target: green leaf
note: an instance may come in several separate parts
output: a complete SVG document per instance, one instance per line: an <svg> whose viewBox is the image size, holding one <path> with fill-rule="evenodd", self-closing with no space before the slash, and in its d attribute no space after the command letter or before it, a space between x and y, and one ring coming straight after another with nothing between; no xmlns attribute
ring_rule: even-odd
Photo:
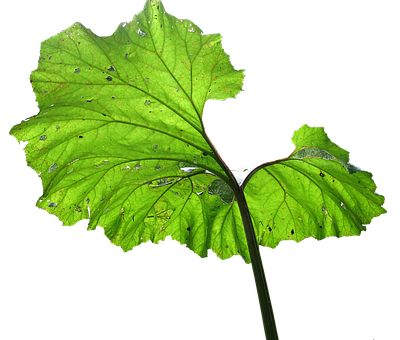
<svg viewBox="0 0 400 340"><path fill-rule="evenodd" d="M132 22L120 24L114 34L108 37L98 37L79 22L42 43L38 68L30 74L40 113L14 126L10 132L20 141L28 141L26 148L27 163L41 176L43 192L36 205L59 217L64 225L73 225L84 219L89 219L88 229L103 227L108 238L126 251L148 240L156 243L170 236L202 257L211 249L223 260L239 253L248 264L250 257L242 216L246 215L247 238L252 237L251 225L242 189L248 203L257 239L250 242L274 247L283 239L301 240L311 236L320 239L331 236L359 235L372 218L386 211L381 206L385 198L376 194L372 175L349 164L349 153L330 141L322 128L311 128L305 125L293 135L295 149L289 157L261 165L251 172L240 189L232 173L220 157L205 132L202 118L205 102L209 99L222 100L235 97L241 90L244 76L242 71L235 70L222 48L220 34L203 35L199 27L189 20L181 20L165 12L160 0L147 1L143 11L134 17Z"/></svg>
<svg viewBox="0 0 400 340"><path fill-rule="evenodd" d="M372 218L386 212L381 206L385 198L375 193L376 187L371 174L360 170L349 164L349 153L330 141L323 128L311 128L305 125L294 133L292 140L295 145L295 150L288 158L264 164L252 171L243 183L245 195L258 239L259 244L274 248L282 240L294 240L298 242L308 237L313 237L319 240L331 236L337 237L355 235L360 235L361 231L366 230L364 225L370 223Z"/></svg>
<svg viewBox="0 0 400 340"><path fill-rule="evenodd" d="M206 100L234 98L241 90L244 76L242 71L235 71L222 47L220 34L203 35L199 27L189 20L181 20L165 12L160 0L147 1L143 11L134 17L132 22L121 24L111 37L99 37L79 22L42 43L38 67L31 75L31 81L40 110L39 114L13 127L10 133L20 141L30 141L25 149L28 164L39 173L43 183L43 194L36 205L59 217L64 225L73 225L83 219L89 219L89 230L102 226L108 238L125 251L150 240L157 243L169 236L187 246L203 258L211 248L222 260L238 253L249 263L248 249L237 202L233 201L231 176L205 133L202 118Z"/></svg>

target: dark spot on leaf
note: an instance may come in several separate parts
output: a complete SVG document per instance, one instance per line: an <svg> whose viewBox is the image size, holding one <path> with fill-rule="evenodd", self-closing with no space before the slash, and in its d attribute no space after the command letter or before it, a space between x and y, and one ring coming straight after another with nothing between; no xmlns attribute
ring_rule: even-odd
<svg viewBox="0 0 400 340"><path fill-rule="evenodd" d="M92 100L86 100L86 102L92 102Z"/></svg>
<svg viewBox="0 0 400 340"><path fill-rule="evenodd" d="M294 236L294 232L295 233L293 229L291 231L292 236L293 234Z"/></svg>
<svg viewBox="0 0 400 340"><path fill-rule="evenodd" d="M114 66L109 66L111 67L106 70L110 71L116 71L115 67Z"/></svg>
<svg viewBox="0 0 400 340"><path fill-rule="evenodd" d="M74 73L79 73L80 72L80 68L76 68L74 71Z"/></svg>
<svg viewBox="0 0 400 340"><path fill-rule="evenodd" d="M83 136L79 136L80 139L84 137Z"/></svg>
<svg viewBox="0 0 400 340"><path fill-rule="evenodd" d="M109 76L105 78L106 80L111 81L112 81L112 77L110 76Z"/></svg>
<svg viewBox="0 0 400 340"><path fill-rule="evenodd" d="M190 231L190 227L188 227L187 230Z"/></svg>
<svg viewBox="0 0 400 340"><path fill-rule="evenodd" d="M319 175L322 177L324 177L326 175L323 173L321 171Z"/></svg>

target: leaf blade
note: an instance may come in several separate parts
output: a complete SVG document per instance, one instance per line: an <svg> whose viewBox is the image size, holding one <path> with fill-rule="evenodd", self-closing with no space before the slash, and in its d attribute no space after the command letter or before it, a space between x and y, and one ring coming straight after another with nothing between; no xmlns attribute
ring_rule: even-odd
<svg viewBox="0 0 400 340"><path fill-rule="evenodd" d="M370 223L372 218L386 212L381 206L384 202L383 196L375 194L376 186L370 173L363 171L349 172L348 166L342 165L348 153L329 140L322 128L311 128L306 125L294 133L293 141L296 145L295 150L288 158L262 165L250 174L244 183L246 197L260 244L274 248L278 245L281 240L294 240L298 242L309 237L313 237L319 240L331 236L339 237L343 236L360 235L361 231L366 230L364 224Z"/></svg>
<svg viewBox="0 0 400 340"><path fill-rule="evenodd" d="M81 220L89 218L89 230L101 225L112 242L126 250L149 240L156 243L169 235L183 244L190 224L199 236L189 239L189 247L201 256L207 256L207 249L212 249L223 259L233 255L218 248L213 230L224 229L224 222L217 223L207 215L209 210L216 217L224 204L219 197L208 193L208 186L218 178L229 183L226 167L215 151L204 130L202 116L205 101L209 99L223 99L235 97L241 90L244 71L235 71L222 47L220 34L203 35L198 26L188 20L180 20L165 12L161 1L147 1L143 11L134 17L133 22L121 24L110 37L99 37L79 22L42 43L38 68L31 75L31 81L39 108L39 114L13 127L10 132L19 140L30 141L25 149L28 164L39 173L43 183L43 194L36 205L59 217L65 225L72 225ZM183 215L189 206L197 211L198 221L179 219L179 210ZM173 193L176 188L191 198L183 208L179 195ZM230 248L238 248L237 242L243 243L241 238L231 237ZM171 223L170 233L158 229ZM228 211L234 211L236 203L230 202ZM185 169L188 165L196 170L194 174ZM194 187L204 192L202 196L196 194ZM230 213L236 222L238 213Z"/></svg>

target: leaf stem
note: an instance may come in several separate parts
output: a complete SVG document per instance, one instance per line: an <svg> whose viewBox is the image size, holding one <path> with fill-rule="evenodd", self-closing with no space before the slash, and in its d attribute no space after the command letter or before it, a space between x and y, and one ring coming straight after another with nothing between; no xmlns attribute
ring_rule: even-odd
<svg viewBox="0 0 400 340"><path fill-rule="evenodd" d="M236 181L235 191L244 226L247 241L251 260L252 267L256 285L259 301L264 327L265 334L267 340L278 340L278 335L274 317L272 305L268 289L262 262L259 250L259 245L257 241L248 207L244 196L243 187L238 185Z"/></svg>

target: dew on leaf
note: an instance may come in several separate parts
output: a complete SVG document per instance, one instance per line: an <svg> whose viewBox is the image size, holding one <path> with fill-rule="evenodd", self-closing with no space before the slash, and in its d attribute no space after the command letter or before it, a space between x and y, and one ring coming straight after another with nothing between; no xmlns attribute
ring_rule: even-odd
<svg viewBox="0 0 400 340"><path fill-rule="evenodd" d="M322 209L323 213L324 212L327 210L325 206L323 206Z"/></svg>
<svg viewBox="0 0 400 340"><path fill-rule="evenodd" d="M89 204L90 200L90 198L88 198L87 197L86 204Z"/></svg>
<svg viewBox="0 0 400 340"><path fill-rule="evenodd" d="M234 193L230 186L224 181L220 179L216 179L216 180L212 182L208 189L208 193L212 195L218 195L222 201L223 202L227 204L232 203L234 197Z"/></svg>
<svg viewBox="0 0 400 340"><path fill-rule="evenodd" d="M158 145L154 145L153 148L153 150L157 150L158 149Z"/></svg>
<svg viewBox="0 0 400 340"><path fill-rule="evenodd" d="M150 105L151 104L150 100L146 100L145 103L145 105Z"/></svg>
<svg viewBox="0 0 400 340"><path fill-rule="evenodd" d="M59 125L56 125L56 130L59 130L60 129Z"/></svg>
<svg viewBox="0 0 400 340"><path fill-rule="evenodd" d="M58 166L56 163L53 163L49 168L49 173L51 173L57 170Z"/></svg>
<svg viewBox="0 0 400 340"><path fill-rule="evenodd" d="M74 71L74 73L79 73L80 72L80 68L76 68Z"/></svg>
<svg viewBox="0 0 400 340"><path fill-rule="evenodd" d="M155 170L162 170L162 167L161 166L157 166L156 165Z"/></svg>
<svg viewBox="0 0 400 340"><path fill-rule="evenodd" d="M110 66L110 68L107 68L107 70L113 72L111 71L116 71L115 67L114 66Z"/></svg>
<svg viewBox="0 0 400 340"><path fill-rule="evenodd" d="M73 210L77 212L82 212L82 208L78 206Z"/></svg>
<svg viewBox="0 0 400 340"><path fill-rule="evenodd" d="M43 136L40 136L39 140L44 141L48 138L47 137L46 135L41 135Z"/></svg>
<svg viewBox="0 0 400 340"><path fill-rule="evenodd" d="M110 76L109 76L105 78L107 81L112 81L112 77Z"/></svg>
<svg viewBox="0 0 400 340"><path fill-rule="evenodd" d="M55 207L59 204L57 203L50 203L49 202L48 207Z"/></svg>
<svg viewBox="0 0 400 340"><path fill-rule="evenodd" d="M125 58L128 58L129 54L130 53L126 53L125 56Z"/></svg>

